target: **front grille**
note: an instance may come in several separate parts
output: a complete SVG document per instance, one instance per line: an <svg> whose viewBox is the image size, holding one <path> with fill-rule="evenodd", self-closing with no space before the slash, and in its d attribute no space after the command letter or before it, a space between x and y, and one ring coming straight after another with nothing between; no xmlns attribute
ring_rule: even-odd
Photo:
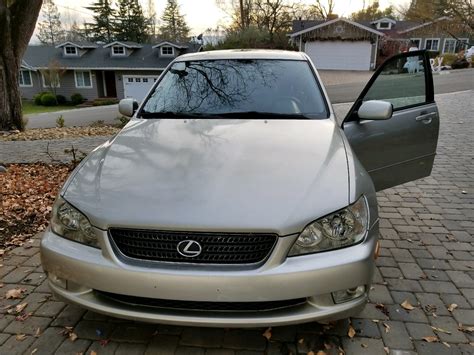
<svg viewBox="0 0 474 355"><path fill-rule="evenodd" d="M277 241L277 234L225 233L189 232L167 231L137 230L113 228L109 230L110 236L116 246L123 255L130 258L153 261L210 264L251 264L261 262L267 258ZM192 258L183 256L177 251L178 243L187 240L192 240L198 242L202 248L201 254Z"/></svg>
<svg viewBox="0 0 474 355"><path fill-rule="evenodd" d="M260 302L210 302L188 301L148 298L116 294L100 291L96 291L96 293L114 301L136 306L137 305L157 308L178 310L201 311L222 311L235 312L258 311L270 311L285 308L293 307L305 304L307 299L301 298L285 300Z"/></svg>

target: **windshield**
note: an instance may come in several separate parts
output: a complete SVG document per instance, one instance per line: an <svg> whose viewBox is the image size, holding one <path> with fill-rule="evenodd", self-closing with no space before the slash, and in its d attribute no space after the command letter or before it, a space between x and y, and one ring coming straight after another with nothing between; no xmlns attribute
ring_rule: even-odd
<svg viewBox="0 0 474 355"><path fill-rule="evenodd" d="M326 106L314 74L306 61L288 60L248 59L236 60L208 60L177 62L166 72L146 102L140 114L144 117L178 117L187 115L192 116L228 116L233 117L240 113L250 116L270 118L281 116L281 118L327 118Z"/></svg>

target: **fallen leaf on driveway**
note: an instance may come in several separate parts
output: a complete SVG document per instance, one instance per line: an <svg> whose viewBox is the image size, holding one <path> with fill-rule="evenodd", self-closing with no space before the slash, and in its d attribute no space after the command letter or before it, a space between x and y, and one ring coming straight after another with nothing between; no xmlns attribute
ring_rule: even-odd
<svg viewBox="0 0 474 355"><path fill-rule="evenodd" d="M461 323L458 328L458 330L463 331L461 332L470 333L468 334L474 333L474 326L466 327L464 327Z"/></svg>
<svg viewBox="0 0 474 355"><path fill-rule="evenodd" d="M101 339L99 342L102 347L108 346L107 345L110 341L110 339Z"/></svg>
<svg viewBox="0 0 474 355"><path fill-rule="evenodd" d="M366 348L368 347L368 345L364 343L361 343L361 347Z"/></svg>
<svg viewBox="0 0 474 355"><path fill-rule="evenodd" d="M268 340L270 340L272 336L272 329L270 326L269 329L268 327L262 335L264 337Z"/></svg>
<svg viewBox="0 0 474 355"><path fill-rule="evenodd" d="M35 332L35 335L33 336L38 337L41 335L41 328L38 327Z"/></svg>
<svg viewBox="0 0 474 355"><path fill-rule="evenodd" d="M69 338L73 343L76 339L77 341L78 336L74 333L72 331L69 335Z"/></svg>
<svg viewBox="0 0 474 355"><path fill-rule="evenodd" d="M450 304L448 307L448 311L451 312L458 307L458 305L454 303Z"/></svg>
<svg viewBox="0 0 474 355"><path fill-rule="evenodd" d="M22 293L26 292L26 289L16 288L14 289L8 290L5 295L5 298L8 299L15 299L22 298Z"/></svg>
<svg viewBox="0 0 474 355"><path fill-rule="evenodd" d="M409 310L409 311L414 309L415 308L414 306L410 304L408 300L405 300L401 305L404 309Z"/></svg>
<svg viewBox="0 0 474 355"><path fill-rule="evenodd" d="M16 336L16 340L18 341L22 341L27 337L26 334L17 334Z"/></svg>
<svg viewBox="0 0 474 355"><path fill-rule="evenodd" d="M356 335L356 331L355 330L352 326L353 325L349 325L348 335L351 339L352 338Z"/></svg>
<svg viewBox="0 0 474 355"><path fill-rule="evenodd" d="M384 323L383 324L383 325L385 329L385 333L388 333L390 330L390 326L388 324Z"/></svg>
<svg viewBox="0 0 474 355"><path fill-rule="evenodd" d="M24 321L33 315L32 311L27 313L19 314L19 315L15 317L16 322L17 321L21 321L22 322Z"/></svg>
<svg viewBox="0 0 474 355"><path fill-rule="evenodd" d="M98 355L96 354L98 353L93 350L91 350L90 355Z"/></svg>
<svg viewBox="0 0 474 355"><path fill-rule="evenodd" d="M29 303L24 302L26 303L19 304L15 307L15 311L18 313L21 313L28 304Z"/></svg>
<svg viewBox="0 0 474 355"><path fill-rule="evenodd" d="M427 342L430 343L434 342L438 342L438 338L435 336L426 336L428 337L423 337L422 339Z"/></svg>
<svg viewBox="0 0 474 355"><path fill-rule="evenodd" d="M442 344L449 348L452 347L446 342L442 342Z"/></svg>
<svg viewBox="0 0 474 355"><path fill-rule="evenodd" d="M326 355L328 354L324 351L321 350L317 352L316 355ZM310 351L312 352L308 353L310 355L311 355L310 353L313 355L314 355L314 352Z"/></svg>
<svg viewBox="0 0 474 355"><path fill-rule="evenodd" d="M444 333L447 334L451 334L451 332L437 327L431 326L432 329L438 332Z"/></svg>

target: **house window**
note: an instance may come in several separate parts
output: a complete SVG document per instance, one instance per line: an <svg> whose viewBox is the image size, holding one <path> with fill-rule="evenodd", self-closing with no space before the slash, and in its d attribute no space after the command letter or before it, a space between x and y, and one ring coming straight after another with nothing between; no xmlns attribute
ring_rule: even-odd
<svg viewBox="0 0 474 355"><path fill-rule="evenodd" d="M464 50L468 49L469 45L469 39L467 38L460 38L458 43L457 44L457 51Z"/></svg>
<svg viewBox="0 0 474 355"><path fill-rule="evenodd" d="M73 46L66 46L65 45L64 50L65 55L72 56L77 56L78 54L77 48Z"/></svg>
<svg viewBox="0 0 474 355"><path fill-rule="evenodd" d="M141 78L135 78L135 82L141 82Z"/></svg>
<svg viewBox="0 0 474 355"><path fill-rule="evenodd" d="M425 49L433 51L438 51L439 49L439 39L434 39L430 38L432 39L426 39L425 45Z"/></svg>
<svg viewBox="0 0 474 355"><path fill-rule="evenodd" d="M380 22L379 25L379 29L390 29L391 27L391 23L389 22Z"/></svg>
<svg viewBox="0 0 474 355"><path fill-rule="evenodd" d="M166 56L173 56L174 54L174 48L170 46L162 46L161 49L161 55Z"/></svg>
<svg viewBox="0 0 474 355"><path fill-rule="evenodd" d="M455 53L456 51L456 40L454 39L445 39L443 49L443 53Z"/></svg>
<svg viewBox="0 0 474 355"><path fill-rule="evenodd" d="M409 40L414 43L414 44L419 50L421 47L421 38L413 38Z"/></svg>
<svg viewBox="0 0 474 355"><path fill-rule="evenodd" d="M91 73L90 71L75 71L75 78L76 88L92 88Z"/></svg>
<svg viewBox="0 0 474 355"><path fill-rule="evenodd" d="M127 78L127 82L132 83L133 82L133 78L129 77Z"/></svg>
<svg viewBox="0 0 474 355"><path fill-rule="evenodd" d="M148 82L148 78L143 78L143 82L146 83Z"/></svg>
<svg viewBox="0 0 474 355"><path fill-rule="evenodd" d="M31 74L31 71L27 70L20 70L19 75L19 86L22 87L31 87L33 86Z"/></svg>
<svg viewBox="0 0 474 355"><path fill-rule="evenodd" d="M42 81L43 87L48 88L54 87L55 88L59 88L60 86L60 79L58 74L48 73L42 73Z"/></svg>
<svg viewBox="0 0 474 355"><path fill-rule="evenodd" d="M112 54L115 56L124 56L125 54L125 47L121 46L113 46L112 49Z"/></svg>

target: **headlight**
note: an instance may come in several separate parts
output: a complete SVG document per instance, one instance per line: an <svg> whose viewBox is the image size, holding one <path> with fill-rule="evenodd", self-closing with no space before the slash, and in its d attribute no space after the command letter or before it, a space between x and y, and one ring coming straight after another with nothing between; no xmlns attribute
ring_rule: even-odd
<svg viewBox="0 0 474 355"><path fill-rule="evenodd" d="M335 249L355 244L361 241L365 236L369 226L368 205L364 195L353 204L339 211L324 217L308 225L301 233L289 253L289 256L293 256Z"/></svg>
<svg viewBox="0 0 474 355"><path fill-rule="evenodd" d="M68 203L60 196L58 196L53 207L52 213L51 226L52 231L58 235L68 239L94 247L99 247L97 239L93 230L92 226L86 216L84 215Z"/></svg>

